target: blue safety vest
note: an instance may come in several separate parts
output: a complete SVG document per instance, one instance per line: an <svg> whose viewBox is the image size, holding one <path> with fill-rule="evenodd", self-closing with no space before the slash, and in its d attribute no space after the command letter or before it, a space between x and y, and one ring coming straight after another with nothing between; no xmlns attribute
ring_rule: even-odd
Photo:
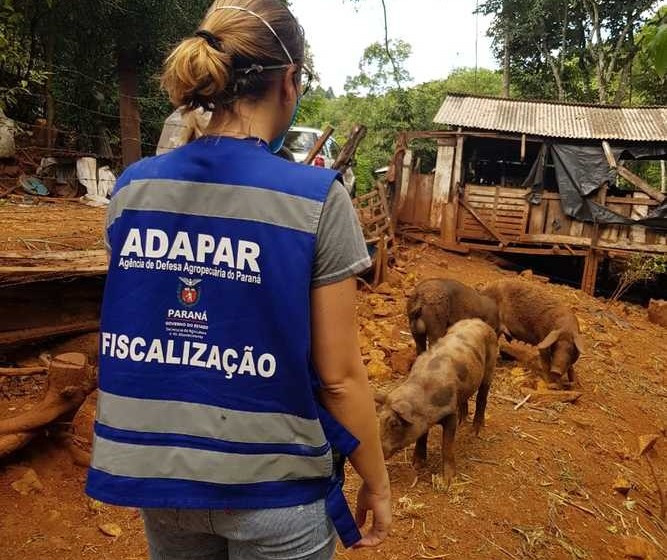
<svg viewBox="0 0 667 560"><path fill-rule="evenodd" d="M311 360L310 290L318 226L324 202L337 173L284 161L270 153L265 142L205 137L163 156L146 159L128 168L118 180L107 216L110 263L102 310L98 409L87 493L95 499L116 505L146 508L249 509L291 507L326 498L327 508L342 541L349 546L361 538L342 494L342 467L333 457L348 455L359 443L320 406L316 397L318 382Z"/></svg>

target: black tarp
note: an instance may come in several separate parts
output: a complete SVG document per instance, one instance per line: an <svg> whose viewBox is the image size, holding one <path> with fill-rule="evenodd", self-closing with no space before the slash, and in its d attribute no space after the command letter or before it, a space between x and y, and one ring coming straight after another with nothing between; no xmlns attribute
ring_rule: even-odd
<svg viewBox="0 0 667 560"><path fill-rule="evenodd" d="M602 206L593 200L594 193L605 184L615 187L616 173L609 165L601 145L555 142L548 142L543 145L524 186L531 186L530 203L539 204L544 186L544 171L548 156L554 165L563 210L566 215L580 221L605 224L642 225L650 228L667 230L667 201L656 208L645 218L638 220L632 220ZM667 159L667 145L656 146L614 145L612 151L617 161L631 159Z"/></svg>

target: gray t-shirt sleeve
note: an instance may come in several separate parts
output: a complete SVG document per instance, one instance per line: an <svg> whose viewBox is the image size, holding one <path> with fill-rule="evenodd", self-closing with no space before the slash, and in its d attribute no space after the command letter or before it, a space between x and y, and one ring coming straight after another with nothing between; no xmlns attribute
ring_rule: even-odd
<svg viewBox="0 0 667 560"><path fill-rule="evenodd" d="M368 269L371 265L371 261L357 215L349 195L344 186L337 180L332 186L323 208L318 230L316 251L311 287L319 287L339 282L356 275Z"/></svg>

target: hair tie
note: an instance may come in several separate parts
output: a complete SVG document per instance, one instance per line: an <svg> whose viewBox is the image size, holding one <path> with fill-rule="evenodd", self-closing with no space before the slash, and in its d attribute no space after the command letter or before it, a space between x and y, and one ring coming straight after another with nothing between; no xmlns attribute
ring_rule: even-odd
<svg viewBox="0 0 667 560"><path fill-rule="evenodd" d="M209 31L205 30L199 30L195 32L195 36L205 39L208 44L215 50L222 53L223 49L222 41Z"/></svg>

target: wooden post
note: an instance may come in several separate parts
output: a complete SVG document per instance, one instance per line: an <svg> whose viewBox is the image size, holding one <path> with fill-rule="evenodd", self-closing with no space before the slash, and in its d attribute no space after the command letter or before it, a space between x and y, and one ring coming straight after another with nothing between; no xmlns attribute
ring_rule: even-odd
<svg viewBox="0 0 667 560"><path fill-rule="evenodd" d="M350 135L346 143L342 148L338 157L332 165L332 169L338 170L342 175L350 166L351 168L357 150L367 133L367 128L363 125L356 125Z"/></svg>
<svg viewBox="0 0 667 560"><path fill-rule="evenodd" d="M622 165L618 164L617 169L618 174L620 175L638 189L646 194L653 199L662 204L667 197L655 189L651 187L651 185L644 180L633 173Z"/></svg>
<svg viewBox="0 0 667 560"><path fill-rule="evenodd" d="M137 53L122 49L118 53L118 64L120 91L120 121L123 165L128 166L142 158L141 141L140 114L138 102L137 65Z"/></svg>
<svg viewBox="0 0 667 560"><path fill-rule="evenodd" d="M606 158L611 169L617 169L617 163L613 153L609 144L607 141L603 141L602 144L603 150Z"/></svg>
<svg viewBox="0 0 667 560"><path fill-rule="evenodd" d="M303 162L306 165L311 165L317 156L321 151L323 147L326 142L331 136L335 130L331 126L327 126L323 133L317 140L311 149Z"/></svg>
<svg viewBox="0 0 667 560"><path fill-rule="evenodd" d="M390 219L390 211L388 202L387 193L385 186L381 181L377 181L376 185L380 198L380 204L382 211L384 215L388 220L388 225L389 241L393 243L394 238L395 234L393 226Z"/></svg>
<svg viewBox="0 0 667 560"><path fill-rule="evenodd" d="M391 224L394 229L397 227L399 215L403 206L407 192L407 186L410 176L411 154L407 148L407 137L405 133L401 133L398 138L393 160L391 166L393 170L394 188L391 206ZM406 173L406 158L408 161L408 168Z"/></svg>
<svg viewBox="0 0 667 560"><path fill-rule="evenodd" d="M521 141L521 147L520 158L521 162L525 162L526 158L526 143L527 139L526 138L526 134L522 134Z"/></svg>
<svg viewBox="0 0 667 560"><path fill-rule="evenodd" d="M430 217L430 227L437 229L442 228L443 216L443 211L449 202L451 190L456 140L455 138L439 140L433 190L432 203Z"/></svg>
<svg viewBox="0 0 667 560"><path fill-rule="evenodd" d="M667 163L665 160L661 160L660 165L661 163L661 193L667 195Z"/></svg>
<svg viewBox="0 0 667 560"><path fill-rule="evenodd" d="M398 137L394 154L387 177L388 183L393 184L393 189L391 203L392 225L396 226L397 215L401 204L400 199L403 176L403 168L407 147L407 138L405 133L401 133Z"/></svg>
<svg viewBox="0 0 667 560"><path fill-rule="evenodd" d="M590 247L587 255L585 258L585 264L582 279L581 289L586 293L593 296L595 292L598 270L600 262L600 254L598 247L600 232L600 226L597 221L594 225ZM606 184L600 189L600 204L605 207L607 190Z"/></svg>
<svg viewBox="0 0 667 560"><path fill-rule="evenodd" d="M446 207L442 222L441 237L446 244L451 245L457 245L457 239L456 235L459 207L459 195L458 191L463 179L463 152L465 137L462 135L458 135L456 149L454 156L454 168L452 178L452 194L450 198L450 202Z"/></svg>

